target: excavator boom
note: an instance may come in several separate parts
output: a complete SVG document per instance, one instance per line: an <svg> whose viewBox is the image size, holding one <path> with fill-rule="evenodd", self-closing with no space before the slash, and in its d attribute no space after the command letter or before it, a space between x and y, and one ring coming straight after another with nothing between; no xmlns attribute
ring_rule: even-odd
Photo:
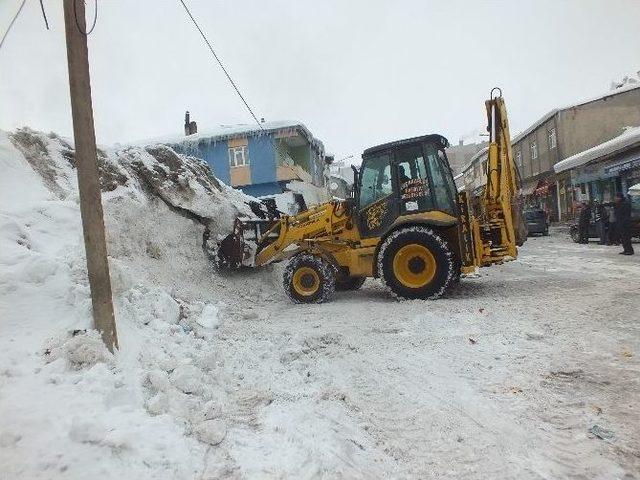
<svg viewBox="0 0 640 480"><path fill-rule="evenodd" d="M519 199L520 181L512 152L507 112L500 89L494 88L491 93L491 98L486 101L486 107L490 137L486 170L487 183L482 194L481 209L477 217L471 220L475 246L476 266L489 266L493 264L515 259L517 255L517 246L521 246L526 239L526 230L522 218L522 206ZM500 93L494 97L495 91Z"/></svg>

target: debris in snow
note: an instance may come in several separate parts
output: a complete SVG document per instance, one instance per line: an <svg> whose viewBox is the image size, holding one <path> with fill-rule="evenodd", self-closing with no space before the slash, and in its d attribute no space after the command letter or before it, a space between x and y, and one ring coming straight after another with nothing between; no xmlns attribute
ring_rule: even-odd
<svg viewBox="0 0 640 480"><path fill-rule="evenodd" d="M468 339L471 344L476 344L477 342L474 338L470 337Z"/></svg>
<svg viewBox="0 0 640 480"><path fill-rule="evenodd" d="M225 423L220 419L213 419L209 420L206 420L196 425L193 431L196 437L203 442L215 446L220 444L226 438L227 431Z"/></svg>
<svg viewBox="0 0 640 480"><path fill-rule="evenodd" d="M200 392L202 389L202 370L192 365L188 364L186 365L182 365L178 367L171 373L170 378L171 383L177 388L184 393L191 394Z"/></svg>
<svg viewBox="0 0 640 480"><path fill-rule="evenodd" d="M81 330L76 330L69 339L60 338L53 340L51 345L44 350L49 363L61 358L65 360L68 368L76 370L85 368L89 368L101 362L106 363L110 363L114 360L112 354L108 351L103 342L99 333L95 330L89 330L84 333L74 333Z"/></svg>
<svg viewBox="0 0 640 480"><path fill-rule="evenodd" d="M630 351L626 350L622 352L622 355L627 358L629 358L633 357L633 353Z"/></svg>
<svg viewBox="0 0 640 480"><path fill-rule="evenodd" d="M210 304L206 304L203 309L201 314L197 318L196 322L201 326L208 329L216 328L220 322L218 312L219 314L219 309L214 305Z"/></svg>
<svg viewBox="0 0 640 480"><path fill-rule="evenodd" d="M615 435L612 431L606 429L596 424L589 428L588 432L594 435L594 436L603 440L609 440L613 439Z"/></svg>
<svg viewBox="0 0 640 480"><path fill-rule="evenodd" d="M529 340L540 340L544 338L544 334L540 332L526 332L526 338Z"/></svg>

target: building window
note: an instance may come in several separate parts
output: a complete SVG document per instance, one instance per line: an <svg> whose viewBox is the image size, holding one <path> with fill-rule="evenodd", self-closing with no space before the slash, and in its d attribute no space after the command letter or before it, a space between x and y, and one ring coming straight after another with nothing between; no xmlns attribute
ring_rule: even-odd
<svg viewBox="0 0 640 480"><path fill-rule="evenodd" d="M549 149L553 149L556 148L557 142L556 136L556 132L555 128L552 128L548 130Z"/></svg>
<svg viewBox="0 0 640 480"><path fill-rule="evenodd" d="M530 145L531 153L531 157L532 159L536 159L538 157L538 153L537 144L535 140L533 140Z"/></svg>
<svg viewBox="0 0 640 480"><path fill-rule="evenodd" d="M229 148L229 165L232 167L237 167L249 165L249 158L247 148L247 146L241 146L237 147L233 147Z"/></svg>
<svg viewBox="0 0 640 480"><path fill-rule="evenodd" d="M522 166L522 153L520 148L519 147L516 151L516 162L517 166L521 168Z"/></svg>

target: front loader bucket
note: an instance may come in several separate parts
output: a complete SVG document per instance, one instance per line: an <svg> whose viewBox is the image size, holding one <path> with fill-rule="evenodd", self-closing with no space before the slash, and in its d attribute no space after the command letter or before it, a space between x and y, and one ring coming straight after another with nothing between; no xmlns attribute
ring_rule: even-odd
<svg viewBox="0 0 640 480"><path fill-rule="evenodd" d="M269 235L269 231L276 221L267 219L246 219L236 218L234 224L232 232L217 243L216 262L219 269L238 269L244 267L254 267L257 245L265 234ZM271 232L271 236L275 235Z"/></svg>
<svg viewBox="0 0 640 480"><path fill-rule="evenodd" d="M245 247L243 232L244 228L240 219L236 218L234 222L234 226L232 232L221 240L218 244L216 254L217 264L218 268L225 269L237 269L241 267L243 263Z"/></svg>

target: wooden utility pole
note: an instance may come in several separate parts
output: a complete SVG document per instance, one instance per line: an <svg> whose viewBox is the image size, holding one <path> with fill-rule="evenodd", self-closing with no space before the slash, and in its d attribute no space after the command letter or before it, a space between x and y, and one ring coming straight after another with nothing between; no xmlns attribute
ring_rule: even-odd
<svg viewBox="0 0 640 480"><path fill-rule="evenodd" d="M86 29L84 0L64 0L64 11L69 79L75 147L75 157L79 187L80 205L94 322L95 328L100 331L105 344L111 352L118 347L118 343L112 297L101 196L91 95Z"/></svg>

